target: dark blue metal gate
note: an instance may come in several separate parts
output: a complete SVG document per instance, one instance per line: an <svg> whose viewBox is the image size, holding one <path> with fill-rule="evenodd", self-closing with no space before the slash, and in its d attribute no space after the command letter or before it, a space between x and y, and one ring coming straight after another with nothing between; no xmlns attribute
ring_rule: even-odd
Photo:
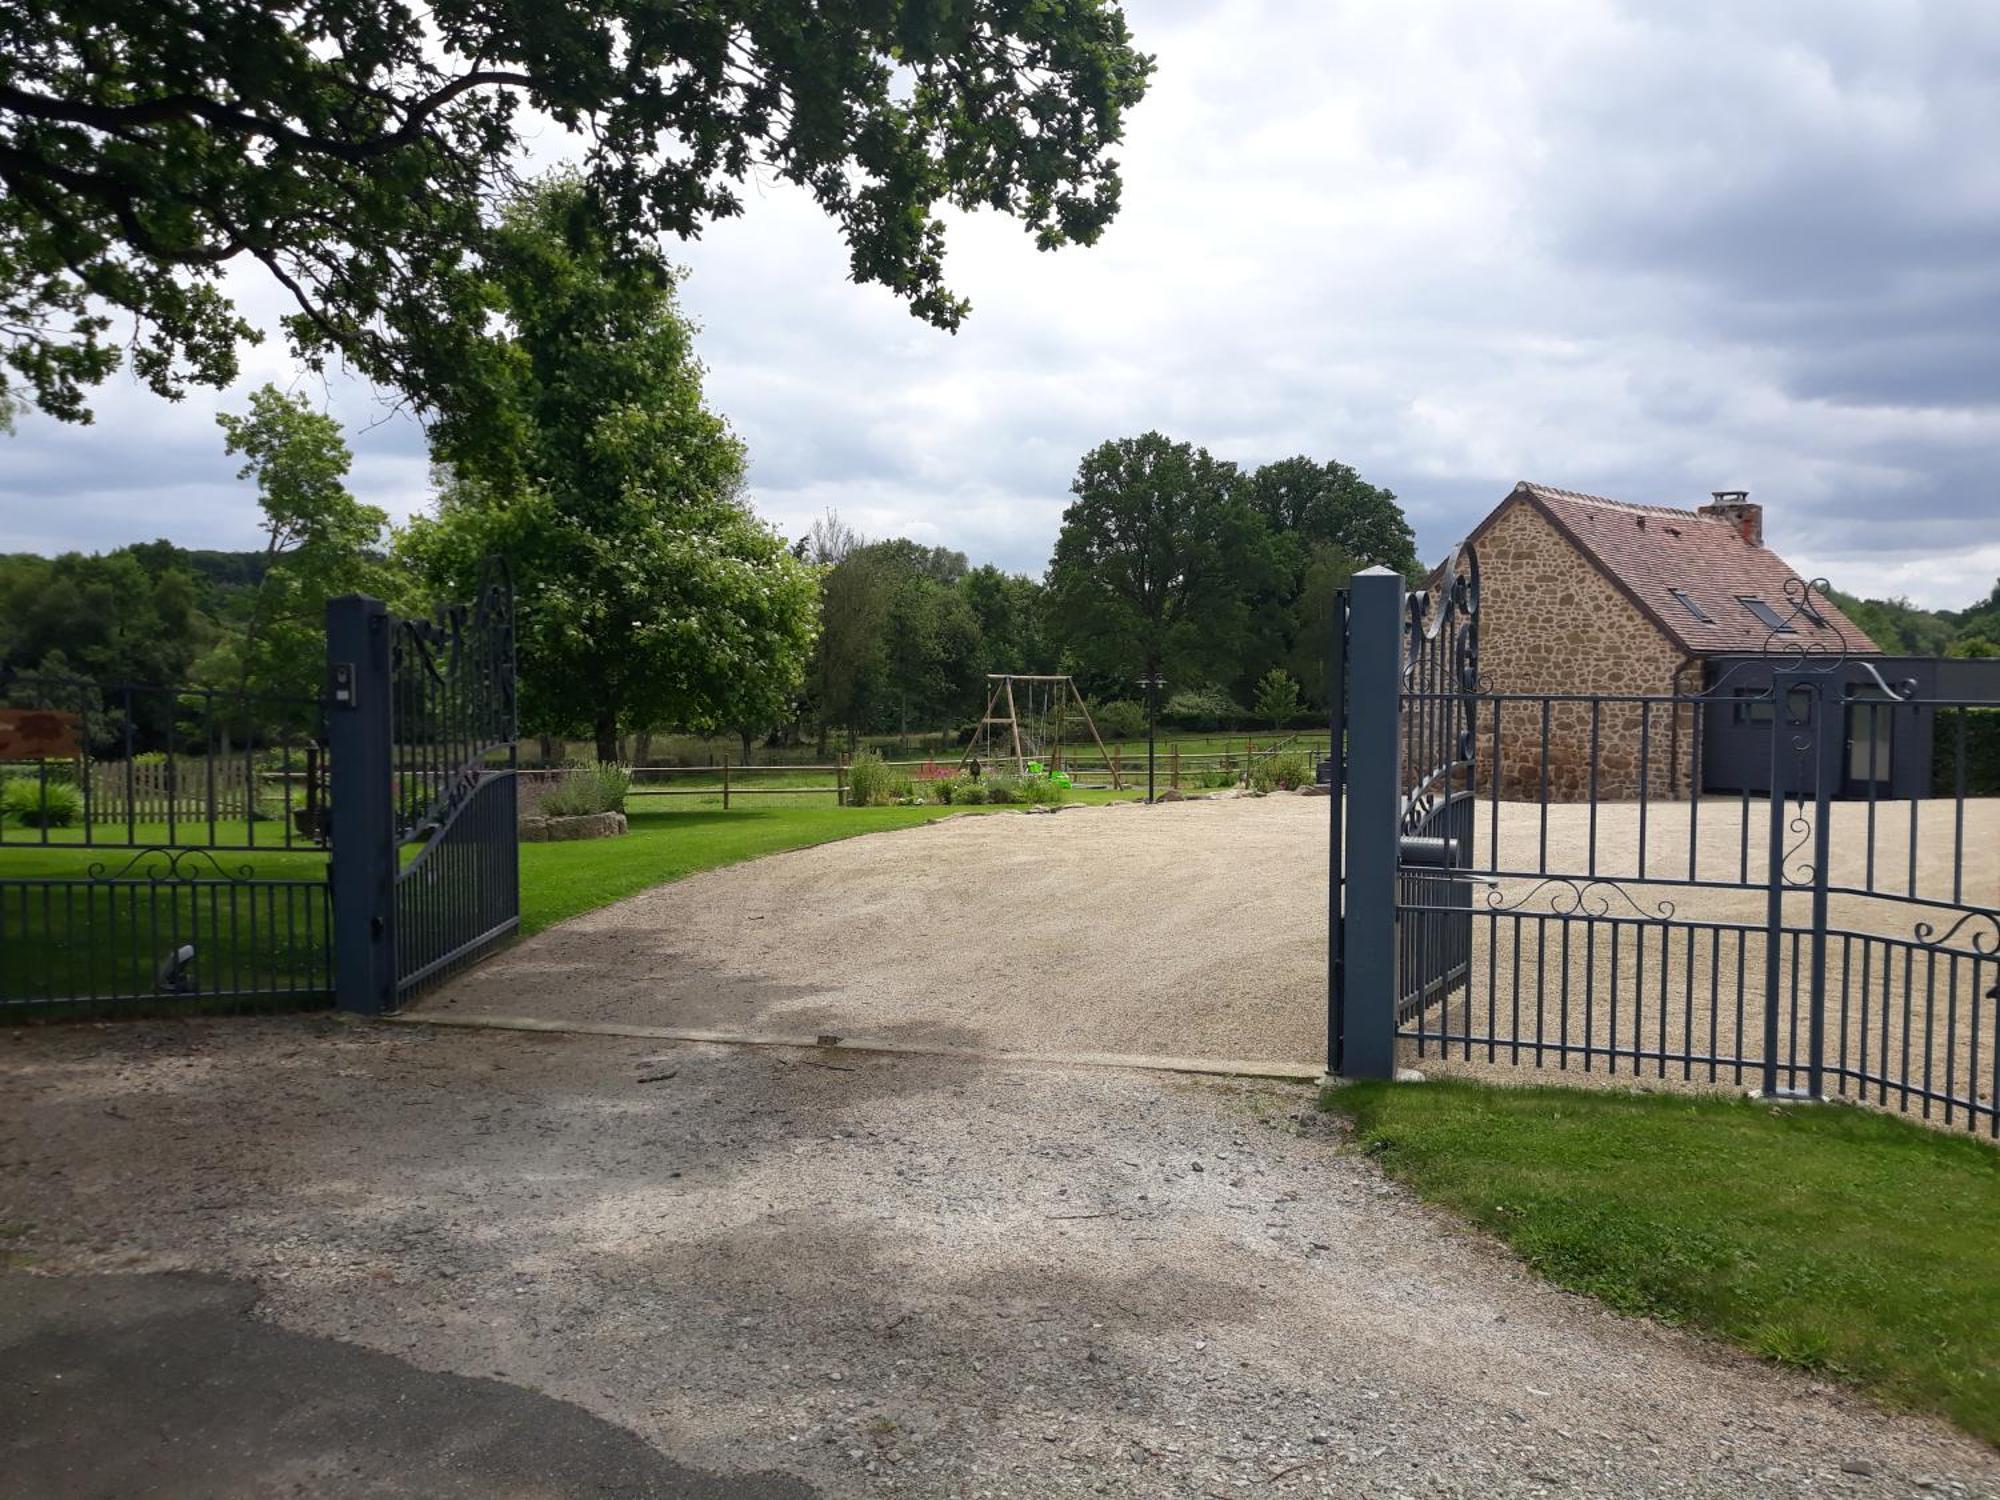
<svg viewBox="0 0 2000 1500"><path fill-rule="evenodd" d="M1466 991L1472 950L1471 885L1463 873L1473 865L1476 721L1472 706L1478 683L1479 571L1476 553L1467 548L1454 555L1434 590L1410 593L1406 599L1402 669L1404 702L1409 705L1401 726L1397 905L1403 916L1397 929L1398 1025L1411 1023Z"/></svg>
<svg viewBox="0 0 2000 1500"><path fill-rule="evenodd" d="M1414 599L1397 576L1375 569L1354 578L1347 607L1346 700L1334 729L1347 794L1336 836L1330 1065L1354 1076L1391 1077L1399 1057L1449 1065L1538 1067L1667 1085L1748 1086L1768 1097L1851 1098L2000 1136L2000 701L1928 698L1819 638L1814 584L1793 584L1790 615L1763 656L1732 665L1697 688L1648 694L1498 692L1478 677L1478 561L1466 554ZM1704 743L1724 723L1737 738L1762 733L1765 759L1756 788L1718 791L1704 784ZM1929 751L1922 794L1890 799L1882 759Z"/></svg>
<svg viewBox="0 0 2000 1500"><path fill-rule="evenodd" d="M332 755L333 878L337 993L342 1008L369 1014L386 1014L514 934L519 924L514 625L511 586L498 568L490 570L472 601L447 607L429 619L394 617L380 601L353 596L329 602L329 727Z"/></svg>

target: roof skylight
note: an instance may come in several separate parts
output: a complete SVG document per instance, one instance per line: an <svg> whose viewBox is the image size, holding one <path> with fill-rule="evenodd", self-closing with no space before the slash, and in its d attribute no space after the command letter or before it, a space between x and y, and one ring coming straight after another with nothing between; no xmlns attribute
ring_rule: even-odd
<svg viewBox="0 0 2000 1500"><path fill-rule="evenodd" d="M1797 633L1790 620L1779 615L1775 609L1760 597L1739 594L1738 599L1758 620L1775 633Z"/></svg>
<svg viewBox="0 0 2000 1500"><path fill-rule="evenodd" d="M1678 588L1670 588L1668 593L1698 621L1705 624L1714 624L1714 620L1699 603L1694 600L1686 590Z"/></svg>

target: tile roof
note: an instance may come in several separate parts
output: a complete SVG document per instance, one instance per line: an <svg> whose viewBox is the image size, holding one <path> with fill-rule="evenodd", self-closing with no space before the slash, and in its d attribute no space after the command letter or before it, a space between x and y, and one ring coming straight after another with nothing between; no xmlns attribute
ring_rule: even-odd
<svg viewBox="0 0 2000 1500"><path fill-rule="evenodd" d="M1786 589L1797 588L1798 574L1769 548L1746 541L1730 520L1692 510L1630 503L1523 481L1480 528L1482 532L1511 500L1520 499L1535 506L1665 633L1690 655L1755 652L1798 645L1879 655L1880 648L1830 601L1815 593L1811 604L1820 621L1809 619ZM1791 631L1778 634L1741 601L1746 597L1762 600ZM1705 622L1676 598L1672 591L1680 590L1709 617Z"/></svg>

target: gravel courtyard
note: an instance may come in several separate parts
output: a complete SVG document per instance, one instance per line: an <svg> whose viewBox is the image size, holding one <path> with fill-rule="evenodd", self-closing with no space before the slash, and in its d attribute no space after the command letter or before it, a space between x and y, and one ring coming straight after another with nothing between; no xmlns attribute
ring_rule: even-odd
<svg viewBox="0 0 2000 1500"><path fill-rule="evenodd" d="M1275 796L960 818L788 853L684 879L564 924L517 945L424 1001L417 1014L684 1028L793 1039L835 1033L853 1039L1019 1053L1149 1055L1311 1066L1324 1059L1328 804L1322 798ZM1638 908L1601 886L1607 909L1627 916L1670 900L1680 920L1749 925L1740 979L1733 944L1717 960L1706 932L1687 950L1688 928L1652 929L1642 956L1629 928L1616 955L1622 994L1613 997L1610 936L1574 934L1565 1020L1582 1039L1584 968L1595 966L1592 1039L1648 1047L1659 1038L1660 944L1671 937L1668 1041L1760 1056L1768 804L1725 799L1652 805L1554 806L1527 804L1480 805L1475 844L1482 862L1497 841L1504 865L1620 876ZM1917 804L1916 891L1987 907L2000 909L2000 801L1969 801L1961 824L1950 801ZM1976 1000L2000 975L1992 959L1934 966L1934 993L1958 992L1958 1023L1916 1024L1918 1062L1928 1035L1937 1077L1965 1078L1976 1062L1981 1096L1992 1097L1997 1007ZM1831 861L1836 882L1904 885L1910 870L1910 804L1835 804ZM1483 1026L1494 980L1512 985L1494 1004L1497 1021L1510 1022L1518 988L1532 1028L1537 994L1548 1000L1544 1031L1554 1039L1562 966L1516 961L1514 925L1474 923L1472 1015ZM1938 908L1836 896L1832 923L1903 939ZM1831 991L1846 960L1855 1003L1830 993L1829 1016L1849 1015L1849 1051L1859 1052L1861 956L1836 947ZM1752 883L1728 890L1649 887L1639 880L1642 826L1647 876L1684 875L1692 853L1703 878ZM1547 912L1553 892L1516 878L1493 897ZM1908 998L1899 959L1890 1007L1899 1021ZM1791 921L1806 919L1806 896L1787 897ZM1750 996L1740 1044L1734 1000ZM1990 942L1982 925L1959 937ZM1870 984L1887 983L1878 955Z"/></svg>
<svg viewBox="0 0 2000 1500"><path fill-rule="evenodd" d="M1324 1057L1327 802L1318 798L1272 797L963 817L778 855L681 880L563 924L523 942L426 999L417 1014L482 1014L679 1027L807 1038L830 1032L856 1038L1006 1051L1200 1056L1310 1064Z"/></svg>
<svg viewBox="0 0 2000 1500"><path fill-rule="evenodd" d="M340 1339L425 1372L480 1377L561 1400L628 1430L718 1487L620 1490L618 1494L1011 1497L1769 1496L2000 1496L2000 1456L1946 1429L1553 1290L1383 1180L1311 1110L1309 1088L932 1058L676 1045L297 1018L14 1030L0 1034L0 1252L9 1276L202 1271L255 1291L254 1318L291 1333ZM23 1493L6 1476L61 1370L13 1366L0 1383L0 1492ZM212 1440L206 1430L121 1429L108 1411L103 1432L124 1447ZM361 1493L300 1483L297 1469L234 1493ZM164 1348L159 1378L198 1381ZM574 1492L523 1481L519 1500Z"/></svg>

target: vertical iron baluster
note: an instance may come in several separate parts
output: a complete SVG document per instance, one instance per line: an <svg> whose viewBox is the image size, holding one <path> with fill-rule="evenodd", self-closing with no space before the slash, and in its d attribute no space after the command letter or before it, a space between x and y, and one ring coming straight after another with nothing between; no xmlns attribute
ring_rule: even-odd
<svg viewBox="0 0 2000 1500"><path fill-rule="evenodd" d="M1740 926L1735 929L1737 954L1735 985L1735 1062L1733 1081L1738 1086L1742 1085L1747 1051L1745 1032L1747 997L1747 943L1750 929Z"/></svg>
<svg viewBox="0 0 2000 1500"><path fill-rule="evenodd" d="M1721 979L1720 952L1722 944L1723 930L1719 925L1710 930L1710 945L1711 961L1710 970L1709 1049L1709 1083L1718 1082L1719 1034L1719 990ZM1740 1058L1742 1049L1740 1034L1733 1042L1730 1051Z"/></svg>
<svg viewBox="0 0 2000 1500"><path fill-rule="evenodd" d="M1907 855L1906 895L1914 899L1918 894L1918 853L1920 837L1918 809L1920 799L1914 796L1909 801L1909 833Z"/></svg>
<svg viewBox="0 0 2000 1500"><path fill-rule="evenodd" d="M1841 934L1841 980L1838 1030L1839 1034L1838 1058L1835 1067L1836 1084L1840 1093L1846 1094L1849 1075L1848 1057L1852 951L1852 935Z"/></svg>
<svg viewBox="0 0 2000 1500"><path fill-rule="evenodd" d="M1596 1044L1596 1016L1598 1009L1598 924L1586 916L1584 920L1584 1072L1589 1072ZM1606 1040L1606 1067L1618 1073L1618 920L1612 918L1612 1031Z"/></svg>
<svg viewBox="0 0 2000 1500"><path fill-rule="evenodd" d="M1590 700L1590 732L1588 774L1588 846L1587 869L1593 878L1598 874L1598 813L1601 743L1601 699L1594 696Z"/></svg>
<svg viewBox="0 0 2000 1500"><path fill-rule="evenodd" d="M1550 789L1549 782L1549 768L1552 706L1550 697L1545 696L1541 698L1539 778L1539 839L1537 873L1546 875L1548 871L1549 812Z"/></svg>
<svg viewBox="0 0 2000 1500"><path fill-rule="evenodd" d="M1867 706L1869 736L1864 889L1873 892L1876 888L1876 850L1879 780L1880 719L1881 705L1871 702ZM1889 721L1893 731L1893 716Z"/></svg>
<svg viewBox="0 0 2000 1500"><path fill-rule="evenodd" d="M1763 1091L1766 1097L1777 1093L1779 1087L1780 991L1782 961L1784 828L1783 816L1785 795L1784 760L1780 749L1786 698L1782 685L1774 678L1769 736L1769 807L1766 870L1765 972L1764 983L1766 1009L1764 1030Z"/></svg>
<svg viewBox="0 0 2000 1500"><path fill-rule="evenodd" d="M1546 983L1547 972L1546 957L1546 919L1544 914L1534 912L1537 946L1535 977L1535 1002L1536 1014L1535 1037L1535 1066L1543 1067L1546 1036L1546 1023L1545 1008L1547 992Z"/></svg>
<svg viewBox="0 0 2000 1500"><path fill-rule="evenodd" d="M1947 955L1947 976L1943 1095L1945 1124L1954 1124L1954 1091L1956 1084L1957 1007L1959 972L1959 955L1954 952ZM1930 1003L1935 1007L1936 999L1934 989Z"/></svg>
<svg viewBox="0 0 2000 1500"><path fill-rule="evenodd" d="M1570 1042L1571 940L1571 914L1562 914L1559 919L1561 924L1562 972L1560 999L1560 1069L1567 1071L1569 1064Z"/></svg>
<svg viewBox="0 0 2000 1500"><path fill-rule="evenodd" d="M1522 917L1517 913L1510 918L1509 927L1511 938L1511 983L1510 987L1511 1043L1510 1062L1518 1066L1520 1059L1521 1029L1521 975Z"/></svg>
<svg viewBox="0 0 2000 1500"><path fill-rule="evenodd" d="M1799 1040L1801 965L1800 955L1801 935L1796 929L1788 929L1789 951L1789 970L1787 1032L1787 1060L1786 1087L1796 1092L1799 1070Z"/></svg>
<svg viewBox="0 0 2000 1500"><path fill-rule="evenodd" d="M1489 912L1488 924L1489 928L1487 990L1487 1021L1486 1026L1487 1060L1489 1064L1495 1061L1497 1023L1496 1012L1497 1002L1499 917Z"/></svg>
<svg viewBox="0 0 2000 1500"><path fill-rule="evenodd" d="M1963 889L1965 810L1967 794L1967 740L1969 712L1963 709L1956 713L1954 800L1954 850L1952 868L1951 901L1956 905L1963 904Z"/></svg>
<svg viewBox="0 0 2000 1500"><path fill-rule="evenodd" d="M1926 949L1926 978L1923 1029L1923 1076L1922 1081L1923 1117L1929 1120L1934 1096L1933 1075L1934 1041L1936 1001L1936 949Z"/></svg>
<svg viewBox="0 0 2000 1500"><path fill-rule="evenodd" d="M1751 817L1750 810L1750 795L1748 789L1739 789L1739 866L1738 885L1750 886L1749 871L1749 856Z"/></svg>
<svg viewBox="0 0 2000 1500"><path fill-rule="evenodd" d="M1705 704L1696 702L1683 708L1676 707L1676 715L1686 712L1689 724L1689 830L1687 875L1691 882L1699 880L1699 821L1704 783L1701 746L1702 742Z"/></svg>
<svg viewBox="0 0 2000 1500"><path fill-rule="evenodd" d="M1861 966L1859 986L1859 1010L1856 1040L1856 1095L1865 1102L1869 1077L1869 1052L1873 941L1864 935L1861 940Z"/></svg>
<svg viewBox="0 0 2000 1500"><path fill-rule="evenodd" d="M1650 749L1650 718L1651 700L1642 698L1640 702L1641 714L1640 738L1637 878L1644 881L1648 864L1647 847L1649 803Z"/></svg>
<svg viewBox="0 0 2000 1500"><path fill-rule="evenodd" d="M1487 773L1490 798L1489 819L1489 851L1487 867L1490 873L1499 870L1499 814L1503 768L1502 749L1502 699L1497 695L1492 698L1492 757Z"/></svg>
<svg viewBox="0 0 2000 1500"><path fill-rule="evenodd" d="M1909 1105L1911 1071L1910 1060L1912 1017L1911 1013L1914 975L1914 949L1907 943L1902 945L1904 958L1902 996L1902 1026L1900 1066L1900 1108L1907 1113Z"/></svg>

